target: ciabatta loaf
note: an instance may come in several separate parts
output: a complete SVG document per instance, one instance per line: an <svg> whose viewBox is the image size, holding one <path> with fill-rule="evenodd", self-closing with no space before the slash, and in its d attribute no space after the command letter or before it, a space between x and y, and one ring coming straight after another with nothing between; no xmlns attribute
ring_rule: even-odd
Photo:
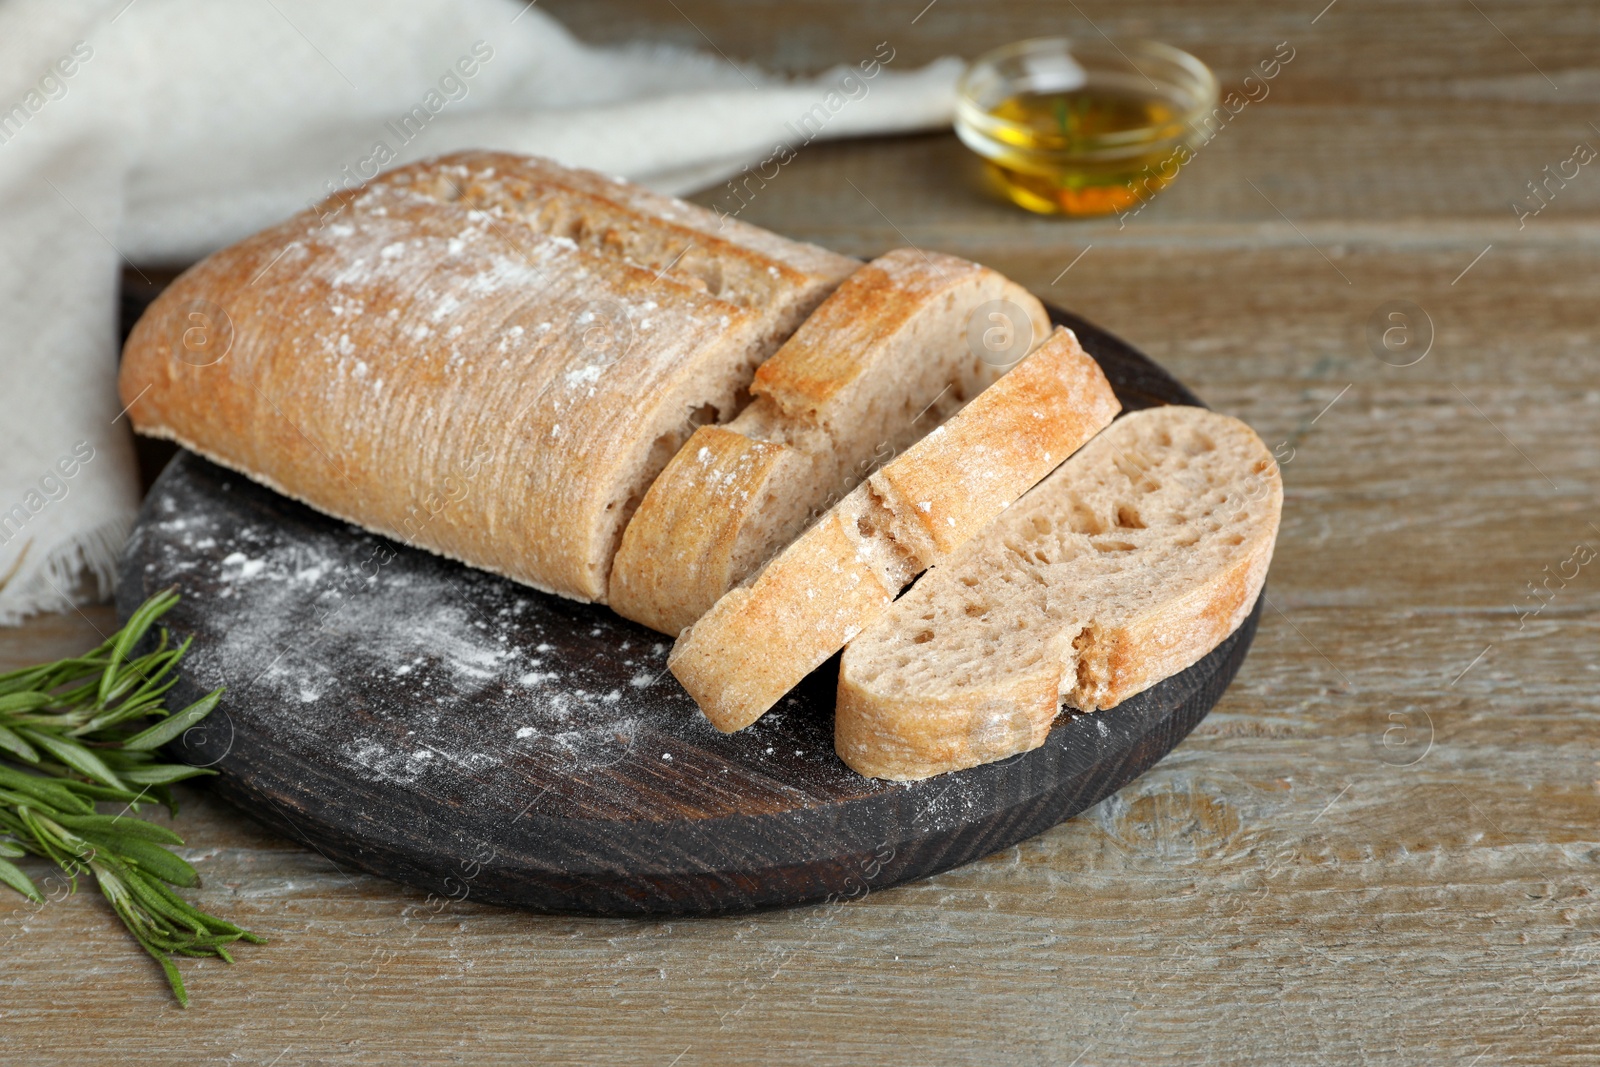
<svg viewBox="0 0 1600 1067"><path fill-rule="evenodd" d="M475 151L403 167L208 258L177 280L142 317L125 350L119 389L138 431L172 440L334 516L557 594L603 601L611 563L625 525L652 480L698 425L731 418L742 405L754 370L858 263L600 175L523 157Z"/></svg>
<svg viewBox="0 0 1600 1067"><path fill-rule="evenodd" d="M752 403L730 424L700 427L651 486L626 530L613 567L607 601L618 613L674 636L706 612L716 600L793 539L811 519L962 406L1050 333L1049 318L1036 298L992 270L952 256L901 248L871 262L849 277L754 374ZM1017 333L998 355L969 342L969 319L987 307L1004 321L977 327Z"/></svg>
<svg viewBox="0 0 1600 1067"><path fill-rule="evenodd" d="M1070 331L1058 329L1045 343L945 423L867 479L780 553L749 583L731 590L677 639L667 665L718 730L733 731L753 723L799 681L870 624L921 571L952 552L1113 419L1120 406L1098 365L1083 351Z"/></svg>
<svg viewBox="0 0 1600 1067"><path fill-rule="evenodd" d="M1107 429L885 612L845 649L838 682L836 748L843 761L864 775L908 781L995 760L1042 745L1062 703L1084 712L1108 708L1196 662L1244 621L1262 589L1279 522L1283 490L1276 462L1249 427L1234 419L1194 407L1163 407L1129 414Z"/></svg>

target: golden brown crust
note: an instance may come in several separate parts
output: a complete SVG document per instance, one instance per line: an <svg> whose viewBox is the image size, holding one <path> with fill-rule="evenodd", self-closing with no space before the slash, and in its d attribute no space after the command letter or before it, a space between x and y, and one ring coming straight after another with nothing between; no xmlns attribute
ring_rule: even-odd
<svg viewBox="0 0 1600 1067"><path fill-rule="evenodd" d="M1027 360L1004 378L1005 391L981 394L968 409L982 407L983 416L949 421L918 443L918 462L888 465L868 480L883 501L909 526L916 527L915 541L928 543L927 559L948 553L968 539L1115 417L1121 407L1097 363L1083 351L1073 332L1059 327L1046 344L1060 354L1050 361Z"/></svg>
<svg viewBox="0 0 1600 1067"><path fill-rule="evenodd" d="M674 636L705 613L726 592L798 534L810 518L850 491L882 461L902 450L1000 375L967 341L968 317L989 302L1005 301L1025 313L1037 342L1049 335L1048 317L1036 299L987 267L951 256L900 248L860 268L829 296L773 357L759 367L750 389L756 401L726 429L764 443L736 457L732 442L692 441L680 450L650 489L625 532L612 571L609 604L622 615ZM964 459L955 453L938 465L939 477Z"/></svg>
<svg viewBox="0 0 1600 1067"><path fill-rule="evenodd" d="M1249 612L1262 587L1273 544L1269 541L1251 546L1253 550L1197 588L1163 606L1162 610L1144 617L1102 638L1107 669L1104 685L1074 687L1065 697L1074 708L1108 709L1191 665L1233 632Z"/></svg>
<svg viewBox="0 0 1600 1067"><path fill-rule="evenodd" d="M718 231L715 215L593 174L498 153L466 153L401 168L210 257L175 281L140 321L127 344L119 385L138 431L172 438L320 509L376 531L576 599L601 599L621 528L651 479L700 419L731 416L758 361L854 266L853 261L743 227ZM195 346L196 329L211 330L214 344Z"/></svg>
<svg viewBox="0 0 1600 1067"><path fill-rule="evenodd" d="M746 585L725 595L676 641L667 665L718 729L729 732L751 724L803 678L879 616L913 577L960 543L951 532L978 530L1109 421L1120 407L1102 373L1069 331L1060 331L940 428L884 467L791 544ZM960 456L984 471L961 470ZM944 480L922 476L927 469L940 472ZM915 486L918 495L905 496L904 486Z"/></svg>
<svg viewBox="0 0 1600 1067"><path fill-rule="evenodd" d="M914 780L998 760L1042 745L1060 705L1054 673L1044 670L1020 671L1003 687L981 693L957 692L936 697L916 696L900 697L871 693L854 686L839 685L835 713L835 750L847 765L862 775L893 780Z"/></svg>
<svg viewBox="0 0 1600 1067"><path fill-rule="evenodd" d="M669 666L714 726L726 733L750 725L808 673L859 632L861 623L891 602L898 588L887 588L880 573L858 557L856 540L850 536L839 512L831 512L781 555L782 566L769 566L754 585L733 589L720 599L710 613L680 635L669 657Z"/></svg>
<svg viewBox="0 0 1600 1067"><path fill-rule="evenodd" d="M895 289L891 275L880 265L872 262L860 268L821 305L808 326L803 324L776 355L758 368L751 386L752 394L769 396L786 416L805 421L813 421L817 411L861 371L861 351L883 342L922 306L910 293Z"/></svg>
<svg viewBox="0 0 1600 1067"><path fill-rule="evenodd" d="M608 601L618 613L674 636L703 613L697 607L708 585L725 591L737 583L736 555L743 526L757 516L772 493L768 487L781 467L804 461L794 450L782 444L755 440L721 426L699 428L657 478L626 530L613 569ZM657 500L675 501L672 506L651 506Z"/></svg>
<svg viewBox="0 0 1600 1067"><path fill-rule="evenodd" d="M896 249L863 266L838 287L774 357L757 370L751 389L753 395L769 397L788 418L813 423L832 400L875 367L876 354L918 317L942 311L954 312L956 332L964 337L967 315L980 299L1006 300L1016 304L1030 319L1035 346L1052 332L1048 317L1038 299L984 266L955 256L909 249Z"/></svg>

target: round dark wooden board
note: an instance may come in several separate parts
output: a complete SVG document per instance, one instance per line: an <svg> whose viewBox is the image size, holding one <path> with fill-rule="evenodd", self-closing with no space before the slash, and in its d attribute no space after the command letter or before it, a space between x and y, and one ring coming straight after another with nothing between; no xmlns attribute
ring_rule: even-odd
<svg viewBox="0 0 1600 1067"><path fill-rule="evenodd" d="M553 912L613 915L720 913L852 895L956 867L1037 834L1109 795L1157 762L1197 724L1231 682L1249 646L1261 608L1201 662L1109 711L1059 717L1043 747L1001 762L905 785L860 778L833 754L831 725L836 656L753 727L728 737L712 729L664 667L669 641L602 608L569 602L392 542L314 512L188 453L179 453L150 490L125 556L118 601L123 616L153 591L175 585L184 597L167 619L176 636L194 635L174 707L222 684L229 690L219 710L174 746L181 759L217 768L216 790L253 815L332 860L441 894ZM1155 364L1118 339L1066 313L1053 312L1101 363L1127 409L1200 401Z"/></svg>

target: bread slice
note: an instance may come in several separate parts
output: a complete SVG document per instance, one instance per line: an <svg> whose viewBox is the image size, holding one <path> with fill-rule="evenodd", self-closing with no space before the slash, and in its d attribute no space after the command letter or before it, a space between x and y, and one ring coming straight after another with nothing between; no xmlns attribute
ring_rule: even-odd
<svg viewBox="0 0 1600 1067"><path fill-rule="evenodd" d="M748 725L888 608L902 588L933 562L952 552L1116 416L1120 406L1098 365L1082 350L1071 331L1059 329L1044 344L945 423L867 479L797 538L750 582L730 591L677 639L667 664L715 727L728 733Z"/></svg>
<svg viewBox="0 0 1600 1067"><path fill-rule="evenodd" d="M1042 745L1061 703L1085 712L1108 708L1198 661L1244 621L1259 595L1272 554L1283 497L1278 466L1254 432L1240 421L1194 407L1163 407L1129 414L1112 425L879 617L844 652L838 683L835 748L847 764L864 775L910 781L1003 758Z"/></svg>
<svg viewBox="0 0 1600 1067"><path fill-rule="evenodd" d="M166 437L338 518L580 601L602 600L621 531L651 482L697 425L730 419L745 402L752 373L858 262L593 173L513 155L472 151L400 168L210 257L183 275L146 311L126 346L119 389L139 432Z"/></svg>
<svg viewBox="0 0 1600 1067"><path fill-rule="evenodd" d="M990 269L952 256L901 248L862 267L842 284L753 376L753 401L730 424L699 427L654 483L624 533L611 573L608 602L618 613L674 636L797 535L807 523L997 379L1005 367L968 339L969 318L989 304L1015 329L1008 362L1014 363L1050 334L1049 318L1037 298Z"/></svg>

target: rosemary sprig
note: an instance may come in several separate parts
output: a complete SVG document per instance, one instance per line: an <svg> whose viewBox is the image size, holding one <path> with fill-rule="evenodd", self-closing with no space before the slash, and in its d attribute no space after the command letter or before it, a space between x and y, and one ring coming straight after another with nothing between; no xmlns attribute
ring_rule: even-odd
<svg viewBox="0 0 1600 1067"><path fill-rule="evenodd" d="M120 630L96 648L80 656L0 674L0 881L38 904L44 900L35 884L10 860L32 853L65 871L75 891L78 876L89 873L133 937L162 968L180 1005L189 1001L173 956L215 956L232 963L227 946L239 940L262 944L264 939L186 904L169 886L191 888L200 881L193 867L166 847L184 843L174 832L133 815L143 803L161 802L174 816L178 809L169 785L215 771L159 761L155 750L207 717L224 692L220 688L175 713L164 707L164 695L179 680L171 673L190 643L170 647L166 628L160 628L154 651L130 657L157 620L180 600L170 589L148 599ZM99 803L123 804L119 814L100 814Z"/></svg>

